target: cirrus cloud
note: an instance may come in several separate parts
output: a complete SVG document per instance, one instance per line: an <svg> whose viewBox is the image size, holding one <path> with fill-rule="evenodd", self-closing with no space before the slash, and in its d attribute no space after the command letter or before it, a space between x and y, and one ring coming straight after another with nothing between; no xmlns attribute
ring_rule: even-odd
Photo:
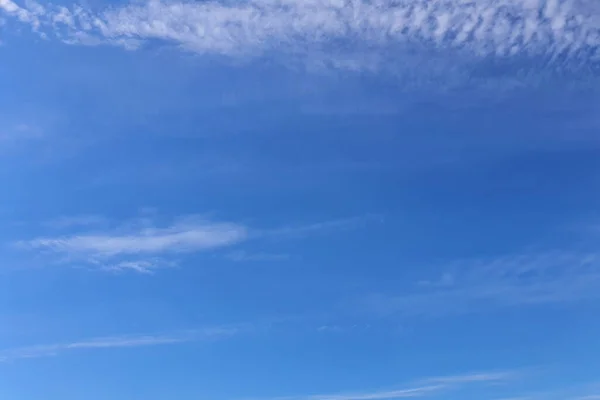
<svg viewBox="0 0 600 400"><path fill-rule="evenodd" d="M554 63L562 68L565 64L590 66L600 55L600 9L594 2L586 0L294 0L249 0L241 2L214 1L206 2L152 0L115 6L98 11L75 5L68 6L40 5L30 2L22 6L10 0L1 0L0 10L46 35L55 36L66 43L94 45L105 43L121 46L131 49L153 40L171 43L196 53L241 57L266 55L276 51L314 64L346 69L379 69L382 63L410 64L415 61L416 53L426 54L430 62L438 52L449 50L456 56L471 58L506 58L541 57L545 63Z"/></svg>
<svg viewBox="0 0 600 400"><path fill-rule="evenodd" d="M175 265L173 261L166 258L170 256L212 250L234 245L249 238L248 228L241 224L225 222L213 222L195 217L183 217L168 225L160 227L154 220L138 220L126 222L110 229L76 231L67 235L38 237L33 239L15 242L17 248L55 254L69 261L80 261L106 271L120 272L129 271L144 273L151 273L156 269Z"/></svg>

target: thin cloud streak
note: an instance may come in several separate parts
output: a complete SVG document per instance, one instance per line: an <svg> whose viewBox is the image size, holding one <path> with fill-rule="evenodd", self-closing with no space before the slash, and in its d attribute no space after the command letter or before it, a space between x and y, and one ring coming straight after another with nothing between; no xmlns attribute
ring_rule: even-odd
<svg viewBox="0 0 600 400"><path fill-rule="evenodd" d="M311 235L323 234L358 228L374 218L370 215L303 225L287 226L269 229L254 229L240 223L222 222L213 222L196 215L181 216L169 225L160 227L156 217L142 218L125 221L109 229L91 230L90 226L99 223L104 226L112 225L110 220L99 217L86 217L62 218L49 224L56 229L73 229L74 233L58 236L48 236L19 241L13 244L17 249L50 254L59 257L61 262L82 262L101 270L112 272L132 272L151 274L162 268L174 267L176 263L173 257L188 254L228 248L248 241L294 239L301 238ZM224 256L231 261L281 261L291 258L285 253L232 251Z"/></svg>
<svg viewBox="0 0 600 400"><path fill-rule="evenodd" d="M357 394L353 394L326 396L313 396L306 398L312 400L381 400L407 398L422 397L433 392L441 390L444 386L438 385L434 386L425 386L421 387L390 391Z"/></svg>
<svg viewBox="0 0 600 400"><path fill-rule="evenodd" d="M324 233L354 229L365 226L367 224L373 222L381 222L384 218L378 215L366 214L366 215L350 217L301 225L291 225L273 229L254 232L257 236L279 238L294 237L300 237L320 233Z"/></svg>
<svg viewBox="0 0 600 400"><path fill-rule="evenodd" d="M504 372L484 372L461 375L435 377L425 378L411 384L407 384L405 388L394 390L385 390L357 393L324 394L316 395L280 397L267 400L385 400L407 398L429 397L435 395L448 391L464 389L470 385L494 384L511 380L519 377L521 373L514 371L506 371Z"/></svg>
<svg viewBox="0 0 600 400"><path fill-rule="evenodd" d="M600 298L600 256L594 253L551 252L544 254L521 255L476 262L463 262L443 273L440 281L428 281L426 285L421 282L419 290L400 295L388 294L378 294L367 299L367 309L381 315L398 314L406 316L439 316L486 311L501 308L531 306L585 301Z"/></svg>
<svg viewBox="0 0 600 400"><path fill-rule="evenodd" d="M76 218L62 218L66 223L57 224L56 228L83 226L86 230L76 229L74 233L55 237L49 236L19 241L14 244L17 249L50 254L61 263L80 262L99 270L118 273L129 272L151 274L162 268L173 267L176 263L172 256L214 250L231 246L249 239L249 229L241 224L225 222L214 222L194 216L184 216L167 225L161 227L154 218L144 218L125 221L113 228L98 230L90 230L89 223L102 220L98 217L91 220ZM106 219L102 225L110 225L110 221Z"/></svg>
<svg viewBox="0 0 600 400"><path fill-rule="evenodd" d="M88 234L69 236L58 238L41 238L19 243L21 246L36 249L48 249L56 252L93 254L102 257L108 257L125 254L152 254L170 252L186 252L197 251L226 246L244 240L247 235L246 228L237 224L219 223L207 223L193 226L180 226L176 225L166 228L150 228L126 234Z"/></svg>
<svg viewBox="0 0 600 400"><path fill-rule="evenodd" d="M22 359L26 359L56 356L69 351L144 347L180 344L195 341L220 339L230 337L241 332L240 328L234 327L212 327L168 335L151 335L129 336L103 337L67 343L44 345L38 345L8 349L0 351L0 362L9 362Z"/></svg>
<svg viewBox="0 0 600 400"><path fill-rule="evenodd" d="M434 377L426 379L424 382L443 384L458 384L482 382L499 382L516 378L521 375L521 371L504 371L500 372L494 372L476 373L460 375Z"/></svg>
<svg viewBox="0 0 600 400"><path fill-rule="evenodd" d="M231 261L236 262L270 262L285 261L290 259L292 257L288 254L276 253L266 253L262 252L254 253L250 253L243 251L235 251L225 255L225 258Z"/></svg>

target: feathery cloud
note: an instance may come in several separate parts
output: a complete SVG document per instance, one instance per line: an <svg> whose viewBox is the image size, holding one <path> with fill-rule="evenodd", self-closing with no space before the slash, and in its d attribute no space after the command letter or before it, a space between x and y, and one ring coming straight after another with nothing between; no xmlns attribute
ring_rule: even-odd
<svg viewBox="0 0 600 400"><path fill-rule="evenodd" d="M75 232L66 235L41 237L17 242L16 247L20 249L52 254L59 257L61 261L81 262L101 270L112 272L133 272L150 274L161 268L172 267L176 264L168 256L205 251L231 246L249 239L248 227L240 224L224 222L214 222L188 215L162 227L152 218L144 218L122 223L115 227L107 228L112 223L107 219L96 217L74 218L63 218L50 224L50 228L61 229L69 228ZM94 230L96 224L104 229Z"/></svg>
<svg viewBox="0 0 600 400"><path fill-rule="evenodd" d="M499 258L495 260L463 262L443 274L439 281L421 283L418 290L399 295L375 295L368 300L369 309L382 314L399 314L408 316L457 314L500 308L583 301L600 297L600 256L595 253L550 252L543 254L529 254Z"/></svg>
<svg viewBox="0 0 600 400"><path fill-rule="evenodd" d="M19 249L57 255L61 261L83 262L101 270L113 272L134 272L150 274L158 269L176 266L172 256L182 255L231 247L249 240L269 240L303 238L307 236L340 231L360 227L372 219L371 215L299 225L290 225L269 229L252 229L240 223L222 222L214 222L198 216L182 216L166 226L158 223L156 215L122 222L116 226L108 219L97 216L65 217L44 224L51 229L70 229L73 233L57 236L52 235L19 241L13 244ZM282 261L290 258L285 253L233 251L224 256L231 261Z"/></svg>
<svg viewBox="0 0 600 400"><path fill-rule="evenodd" d="M35 249L48 250L69 255L79 255L92 256L96 258L107 258L122 255L149 255L167 253L194 252L227 246L244 240L247 236L247 228L241 225L232 223L216 223L205 221L186 221L175 223L165 228L143 227L129 231L123 228L108 232L86 233L57 237L39 238L17 243L21 247Z"/></svg>
<svg viewBox="0 0 600 400"><path fill-rule="evenodd" d="M151 335L104 337L59 344L39 345L0 350L0 362L8 362L23 359L46 357L58 355L68 351L125 348L143 347L178 344L195 341L206 340L211 340L229 337L235 335L240 332L240 328L234 327L210 327L206 328L167 335Z"/></svg>
<svg viewBox="0 0 600 400"><path fill-rule="evenodd" d="M379 69L382 62L408 63L416 50L426 52L430 63L435 52L450 50L459 57L475 58L542 57L545 62L556 62L564 67L564 61L579 65L588 65L600 56L600 10L592 0L282 0L249 0L241 2L214 1L206 2L152 0L111 7L103 11L96 11L76 5L69 7L52 5L42 6L29 2L28 8L7 0L0 0L0 9L11 16L67 43L96 44L106 43L132 48L151 40L168 42L197 53L242 57L270 54L274 51L342 69Z"/></svg>

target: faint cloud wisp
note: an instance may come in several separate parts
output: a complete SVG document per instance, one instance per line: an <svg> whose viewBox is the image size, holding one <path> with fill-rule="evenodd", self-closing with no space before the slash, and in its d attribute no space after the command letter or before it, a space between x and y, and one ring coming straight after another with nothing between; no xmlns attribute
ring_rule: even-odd
<svg viewBox="0 0 600 400"><path fill-rule="evenodd" d="M437 316L478 312L486 310L519 306L530 306L583 301L600 298L600 257L594 253L549 252L542 254L526 254L499 258L494 260L466 261L459 263L448 271L444 272L439 280L420 282L417 289L399 295L389 294L380 294L369 297L367 308L376 313L383 315L397 314L407 316Z"/></svg>
<svg viewBox="0 0 600 400"><path fill-rule="evenodd" d="M9 362L21 359L27 359L54 356L61 354L68 351L83 350L125 348L143 347L180 344L194 341L219 339L229 337L240 332L240 329L235 327L211 327L207 328L166 335L151 335L104 337L59 344L39 345L0 350L0 362Z"/></svg>
<svg viewBox="0 0 600 400"><path fill-rule="evenodd" d="M483 385L503 383L514 379L520 377L521 373L513 371L507 371L503 372L483 372L461 375L446 376L425 378L411 384L407 384L404 388L392 390L383 390L355 393L324 394L316 395L280 397L267 400L385 400L409 398L430 397L435 396L452 391L458 391L466 389L473 385Z"/></svg>

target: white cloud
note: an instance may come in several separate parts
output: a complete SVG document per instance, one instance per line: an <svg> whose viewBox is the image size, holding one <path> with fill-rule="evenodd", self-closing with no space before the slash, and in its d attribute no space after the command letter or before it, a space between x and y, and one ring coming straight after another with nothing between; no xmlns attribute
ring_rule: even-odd
<svg viewBox="0 0 600 400"><path fill-rule="evenodd" d="M263 55L275 50L317 65L327 64L336 68L355 69L378 69L382 62L410 63L410 50L420 49L424 51L450 49L457 55L472 57L499 57L541 56L550 61L559 58L585 64L598 59L600 46L600 11L593 0L318 0L250 0L242 2L205 2L152 0L111 7L99 12L74 6L21 7L9 0L0 0L0 9L24 22L43 27L45 33L53 33L66 42L89 44L107 43L133 48L141 42L152 40L166 41L198 53L242 57ZM433 55L430 51L427 57L431 63Z"/></svg>
<svg viewBox="0 0 600 400"><path fill-rule="evenodd" d="M19 245L26 248L48 250L69 255L84 255L102 259L122 255L148 255L199 251L222 247L237 243L247 238L247 228L238 224L197 221L188 223L176 223L165 228L147 227L131 231L123 231L119 229L107 232L87 233L76 234L68 236L38 238L28 241L20 242Z"/></svg>
<svg viewBox="0 0 600 400"><path fill-rule="evenodd" d="M81 262L101 270L112 272L133 272L150 274L161 268L173 267L176 263L171 259L173 255L206 251L231 246L248 239L248 228L240 224L223 222L213 222L193 216L183 217L161 228L154 218L141 218L124 222L115 227L108 228L111 224L110 220L95 216L56 219L48 224L51 229L70 229L72 233L60 236L47 236L16 242L18 249L54 254L63 262ZM94 226L99 226L105 229L93 230Z"/></svg>
<svg viewBox="0 0 600 400"><path fill-rule="evenodd" d="M16 17L23 22L29 22L29 15L28 11L22 8L12 1L10 0L0 0L0 9L9 15Z"/></svg>
<svg viewBox="0 0 600 400"><path fill-rule="evenodd" d="M252 229L242 224L227 222L215 222L194 215L181 217L166 226L157 222L159 218L155 215L148 216L122 222L115 227L111 219L95 216L62 217L43 224L50 229L68 230L72 233L57 236L49 235L16 242L15 247L19 249L57 255L62 262L82 262L101 270L113 272L134 272L150 274L161 268L175 267L176 263L172 258L176 256L231 247L249 240L268 240L302 238L311 235L320 234L359 227L371 220L371 216L349 218L302 225L297 225L268 229ZM223 255L231 261L280 261L290 258L287 254L268 252L250 252L238 250Z"/></svg>
<svg viewBox="0 0 600 400"><path fill-rule="evenodd" d="M0 0L0 12L3 12L9 16L14 18L23 23L30 25L34 31L38 31L42 23L46 16L46 11L44 7L32 0L27 1L25 8L10 0ZM41 35L45 38L45 34L40 32Z"/></svg>
<svg viewBox="0 0 600 400"><path fill-rule="evenodd" d="M240 332L240 329L236 327L209 327L201 329L166 335L147 335L129 336L103 337L66 343L45 345L38 345L0 350L0 362L7 362L22 359L56 356L68 351L84 350L125 348L144 347L164 345L170 345L202 340L208 340L229 337Z"/></svg>
<svg viewBox="0 0 600 400"><path fill-rule="evenodd" d="M600 298L600 255L593 253L550 252L542 254L529 254L503 257L493 260L467 261L461 262L443 272L440 284L429 281L427 285L419 284L417 289L403 294L383 294L370 297L367 301L369 310L384 314L399 314L407 316L461 314L499 308L575 302Z"/></svg>

